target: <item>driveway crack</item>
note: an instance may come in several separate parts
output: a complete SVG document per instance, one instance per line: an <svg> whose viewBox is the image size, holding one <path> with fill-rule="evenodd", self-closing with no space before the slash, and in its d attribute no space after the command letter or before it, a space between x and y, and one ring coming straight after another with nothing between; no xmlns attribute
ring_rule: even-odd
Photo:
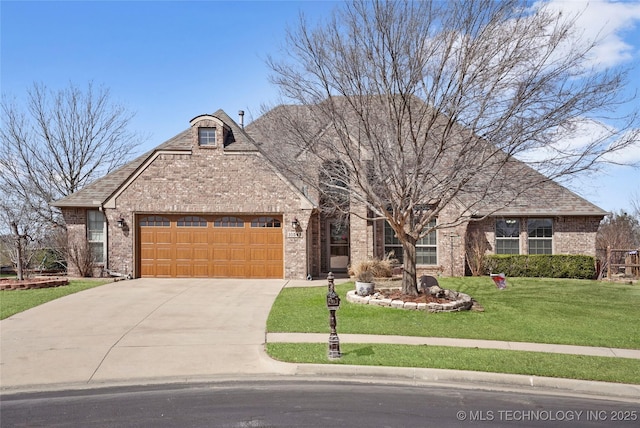
<svg viewBox="0 0 640 428"><path fill-rule="evenodd" d="M188 291L194 287L188 287L176 294L171 296L159 304L149 312L141 319L134 325L122 334L109 348L89 378L87 384L92 382L96 374L100 369L107 358L112 351L130 332L134 330L150 317L152 315L169 302L180 296L184 293Z"/></svg>

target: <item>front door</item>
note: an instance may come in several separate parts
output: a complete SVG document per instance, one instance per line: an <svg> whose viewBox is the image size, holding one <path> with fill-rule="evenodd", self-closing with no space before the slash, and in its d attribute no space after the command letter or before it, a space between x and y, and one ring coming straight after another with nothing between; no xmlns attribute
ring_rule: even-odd
<svg viewBox="0 0 640 428"><path fill-rule="evenodd" d="M339 220L331 220L329 223L329 267L331 272L346 272L349 264L349 226L347 222Z"/></svg>

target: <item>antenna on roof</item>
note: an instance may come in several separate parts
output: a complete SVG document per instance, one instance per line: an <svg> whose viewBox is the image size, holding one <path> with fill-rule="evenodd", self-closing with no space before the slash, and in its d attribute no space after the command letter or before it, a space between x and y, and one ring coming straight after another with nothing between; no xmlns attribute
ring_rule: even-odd
<svg viewBox="0 0 640 428"><path fill-rule="evenodd" d="M239 110L238 115L239 113L239 123L242 129L244 129L244 112L243 110Z"/></svg>

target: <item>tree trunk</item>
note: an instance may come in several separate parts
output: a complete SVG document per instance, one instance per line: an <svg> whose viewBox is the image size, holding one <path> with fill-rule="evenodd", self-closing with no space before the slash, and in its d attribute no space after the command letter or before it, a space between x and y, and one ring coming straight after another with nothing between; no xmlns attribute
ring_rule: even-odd
<svg viewBox="0 0 640 428"><path fill-rule="evenodd" d="M416 276L416 241L413 237L406 235L404 240L402 240L403 254L403 268L402 291L405 294L414 296L418 295L417 281Z"/></svg>
<svg viewBox="0 0 640 428"><path fill-rule="evenodd" d="M14 221L11 225L12 232L15 240L16 260L16 271L18 280L24 280L23 261L23 240L22 236L20 236L17 224Z"/></svg>

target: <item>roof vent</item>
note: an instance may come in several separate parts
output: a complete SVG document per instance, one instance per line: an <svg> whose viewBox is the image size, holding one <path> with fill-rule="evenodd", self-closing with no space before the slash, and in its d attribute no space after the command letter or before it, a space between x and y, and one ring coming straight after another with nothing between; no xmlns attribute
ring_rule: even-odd
<svg viewBox="0 0 640 428"><path fill-rule="evenodd" d="M238 114L239 116L239 123L242 129L244 129L244 112L243 110L239 110Z"/></svg>

